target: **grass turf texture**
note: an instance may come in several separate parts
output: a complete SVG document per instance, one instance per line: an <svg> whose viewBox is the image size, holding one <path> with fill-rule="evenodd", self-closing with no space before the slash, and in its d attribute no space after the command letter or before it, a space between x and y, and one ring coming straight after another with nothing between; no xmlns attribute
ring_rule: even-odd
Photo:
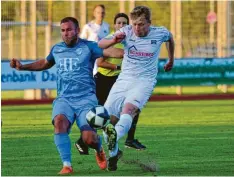
<svg viewBox="0 0 234 177"><path fill-rule="evenodd" d="M120 141L120 147L124 152L123 158L119 163L117 172L100 171L95 162L94 152L90 150L90 156L80 156L73 144L79 136L79 131L75 124L71 133L73 166L75 171L74 176L148 176L157 175L164 176L168 175L205 176L229 176L234 174L234 142L234 100L226 101L208 101L152 102L147 104L140 116L136 136L143 144L147 146L147 150L143 151L138 151L131 149L127 149L123 147L125 137ZM61 164L59 156L53 141L53 128L50 121L52 105L38 105L34 106L20 106L2 107L2 119L3 123L2 130L2 176L55 176L61 168ZM156 163L157 172L153 172L149 169L155 168Z"/></svg>

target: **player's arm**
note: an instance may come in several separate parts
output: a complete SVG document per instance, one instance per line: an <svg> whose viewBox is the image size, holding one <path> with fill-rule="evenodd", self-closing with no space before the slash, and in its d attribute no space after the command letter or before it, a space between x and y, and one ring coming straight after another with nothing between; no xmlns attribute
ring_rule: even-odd
<svg viewBox="0 0 234 177"><path fill-rule="evenodd" d="M50 60L52 61L48 61L45 59L41 59L29 64L25 64L23 65L18 59L14 59L14 57L10 62L10 66L15 69L21 71L19 70L35 71L40 71L45 70L50 68L55 64L54 61Z"/></svg>
<svg viewBox="0 0 234 177"><path fill-rule="evenodd" d="M98 58L97 61L97 66L100 67L113 70L119 70L122 68L118 65L116 65L108 62L103 58Z"/></svg>
<svg viewBox="0 0 234 177"><path fill-rule="evenodd" d="M167 42L166 41L166 46L168 54L169 60L164 67L164 69L166 72L171 70L173 66L174 62L174 50L175 46L174 41L172 34L171 35L171 36Z"/></svg>
<svg viewBox="0 0 234 177"><path fill-rule="evenodd" d="M112 58L117 58L122 59L124 54L124 50L122 49L111 47L108 48L103 50L103 56L107 58L111 57Z"/></svg>
<svg viewBox="0 0 234 177"><path fill-rule="evenodd" d="M105 49L117 43L119 43L126 37L125 33L121 32L120 32L116 34L110 39L107 39L105 38L99 41L98 44L99 47Z"/></svg>

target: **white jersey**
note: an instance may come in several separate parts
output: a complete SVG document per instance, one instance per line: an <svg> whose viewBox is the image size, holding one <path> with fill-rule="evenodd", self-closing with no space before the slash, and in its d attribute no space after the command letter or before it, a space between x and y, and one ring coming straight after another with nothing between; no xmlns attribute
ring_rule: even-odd
<svg viewBox="0 0 234 177"><path fill-rule="evenodd" d="M116 33L120 32L124 32L126 35L125 39L121 42L124 44L124 58L122 64L122 68L121 72L119 76L119 79L129 79L134 78L141 79L156 80L156 78L158 70L158 57L160 52L161 44L164 42L169 40L171 36L171 33L164 27L160 27L150 26L150 30L147 36L143 37L137 37L133 31L132 26L133 25L129 25L122 28L118 31Z"/></svg>
<svg viewBox="0 0 234 177"><path fill-rule="evenodd" d="M85 25L84 26L80 35L80 38L87 39L87 40L97 42L108 35L110 31L109 27L110 28L108 23L104 22L103 21L101 25L94 23L96 22L92 21ZM93 70L93 74L94 76L97 72L98 68L96 62L95 62Z"/></svg>
<svg viewBox="0 0 234 177"><path fill-rule="evenodd" d="M110 29L108 28L110 28L108 23L104 22L101 25L97 24L93 21L89 22L88 24L84 25L84 26L80 35L80 38L86 39L90 41L94 41L97 42L108 35L110 31Z"/></svg>

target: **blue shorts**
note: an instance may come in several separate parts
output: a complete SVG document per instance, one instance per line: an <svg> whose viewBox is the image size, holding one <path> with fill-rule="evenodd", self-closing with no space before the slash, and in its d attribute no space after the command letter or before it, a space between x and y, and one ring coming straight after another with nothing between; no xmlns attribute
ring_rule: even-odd
<svg viewBox="0 0 234 177"><path fill-rule="evenodd" d="M90 125L87 123L86 116L87 112L92 108L97 105L98 105L98 102L95 94L91 94L91 95L86 96L79 99L73 100L71 101L65 98L61 98L61 97L55 99L53 103L52 122L53 124L54 120L54 119L57 115L62 114L68 119L72 126L75 121L80 130L83 125Z"/></svg>
<svg viewBox="0 0 234 177"><path fill-rule="evenodd" d="M110 115L114 115L115 117L120 118L120 114L122 111L123 106L127 103L130 103L134 105L141 110L145 105L150 97L156 84L156 81L152 82L153 81L137 80L139 79L133 80L128 80L118 79L113 86L106 101L104 106L107 110Z"/></svg>

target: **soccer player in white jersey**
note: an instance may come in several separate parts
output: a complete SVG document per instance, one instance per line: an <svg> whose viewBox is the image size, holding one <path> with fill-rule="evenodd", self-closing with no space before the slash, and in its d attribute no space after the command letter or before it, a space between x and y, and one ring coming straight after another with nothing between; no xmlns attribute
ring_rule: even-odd
<svg viewBox="0 0 234 177"><path fill-rule="evenodd" d="M131 126L134 116L144 107L152 93L157 81L156 78L158 70L157 66L160 49L162 43L167 41L167 48L169 60L164 67L166 72L172 70L174 59L174 41L171 33L164 27L159 27L151 26L151 17L150 8L143 6L139 6L134 8L130 15L132 21L132 25L125 26L115 33L111 39L103 39L97 44L102 48L107 48L121 41L124 45L124 56L122 64L122 70L116 82L112 88L105 104L105 105L112 119L119 119L118 123L115 126L116 133L114 132L107 133L110 143L112 143L108 166L108 170L113 171L117 170L117 162L120 156L118 145L118 140L126 134L127 134Z"/></svg>
<svg viewBox="0 0 234 177"><path fill-rule="evenodd" d="M110 27L108 23L104 22L105 12L105 6L101 4L97 5L96 5L93 10L93 15L94 19L87 24L85 24L80 35L81 38L86 39L90 41L94 41L97 42L108 35L110 31ZM93 75L95 75L97 72L97 66L96 61L94 67L93 71Z"/></svg>
<svg viewBox="0 0 234 177"><path fill-rule="evenodd" d="M101 139L96 132L87 122L85 116L90 109L97 105L97 99L95 93L95 86L94 79L92 76L93 65L95 60L103 56L110 57L117 57L122 58L122 50L111 48L112 49L103 50L98 47L96 42L89 41L78 38L78 35L80 30L78 20L72 17L67 17L62 19L60 25L63 42L58 43L54 45L46 59L41 59L29 64L22 65L20 61L16 59L11 59L10 66L18 70L39 71L45 70L55 66L57 71L57 98L53 101L52 122L54 129L54 142L60 155L63 165L63 169L58 173L62 175L73 173L73 169L71 163L71 145L69 136L70 130L75 121L81 132L82 138L85 144L91 148L96 150L96 160L100 169L106 169L107 165L105 153L102 147Z"/></svg>

